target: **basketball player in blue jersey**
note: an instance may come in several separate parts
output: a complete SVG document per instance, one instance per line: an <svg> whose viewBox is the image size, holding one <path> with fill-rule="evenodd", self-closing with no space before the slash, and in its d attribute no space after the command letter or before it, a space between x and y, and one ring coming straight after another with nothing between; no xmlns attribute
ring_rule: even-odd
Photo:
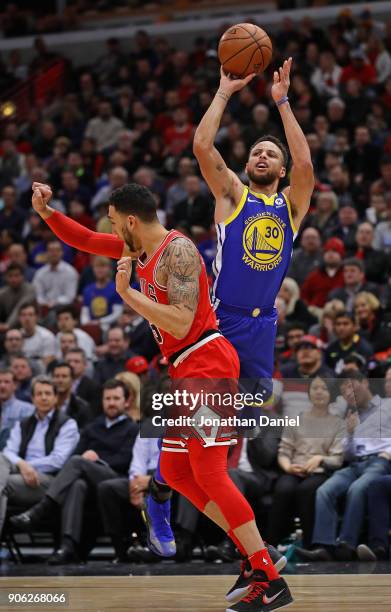
<svg viewBox="0 0 391 612"><path fill-rule="evenodd" d="M215 217L218 241L218 250L214 265L215 282L213 288L213 298L222 333L231 341L238 353L241 366L241 379L251 386L251 391L258 390L263 392L265 401L271 393L277 313L274 303L289 266L294 240L300 225L308 210L314 186L314 176L309 148L305 137L290 107L288 93L292 57L274 74L271 93L280 113L292 160L290 175L290 185L281 191L277 190L280 180L287 175L288 153L285 146L275 137L265 135L251 146L245 170L249 180L249 187L245 186L233 171L228 168L214 145L214 140L227 104L233 94L247 85L255 75L250 75L244 79L232 79L221 70L220 86L210 106L196 130L193 148L203 175L216 200Z"/></svg>
<svg viewBox="0 0 391 612"><path fill-rule="evenodd" d="M290 107L288 97L289 81L292 58L288 59L273 77L272 96L279 110L293 163L290 175L290 185L282 191L278 191L279 181L287 174L288 154L285 146L273 136L265 136L252 144L245 170L249 179L249 187L245 186L233 171L229 169L213 144L226 106L232 95L246 86L255 75L250 75L244 79L233 79L221 70L220 86L210 106L197 128L194 139L193 150L205 179L216 200L215 217L218 239L218 250L214 266L215 280L213 290L213 298L222 333L228 338L237 350L241 365L241 378L251 393L262 391L266 402L271 392L277 315L274 303L289 265L295 236L302 221L308 210L314 185L314 176L310 153L306 139ZM167 554L168 535L162 537L164 531L158 523L157 503L168 503L162 478L158 471L153 480L154 484L147 499L146 520L151 548L159 554ZM227 595L228 602L237 601L238 595L247 593L251 582L251 567L244 563L239 579ZM233 611L271 610L280 607L277 602L269 605L260 604L258 597L253 597L248 601L242 601L229 609ZM272 558L278 570L284 565L285 560L269 547Z"/></svg>

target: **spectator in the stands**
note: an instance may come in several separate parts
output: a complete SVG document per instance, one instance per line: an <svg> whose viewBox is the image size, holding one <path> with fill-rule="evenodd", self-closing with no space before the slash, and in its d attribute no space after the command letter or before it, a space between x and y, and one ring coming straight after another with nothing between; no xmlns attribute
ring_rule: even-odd
<svg viewBox="0 0 391 612"><path fill-rule="evenodd" d="M322 260L321 240L319 231L313 227L306 227L301 235L300 242L300 247L294 250L288 272L288 276L292 278L301 286L305 279L309 274L311 272L321 264Z"/></svg>
<svg viewBox="0 0 391 612"><path fill-rule="evenodd" d="M294 516L298 516L303 530L303 547L308 547L311 543L314 520L316 491L327 479L330 472L340 468L343 462L343 450L344 422L338 417L329 413L329 404L333 399L333 391L331 381L318 376L310 381L308 391L310 410L301 415L300 427L286 427L283 432L278 453L278 462L284 473L279 477L274 488L273 499L269 514L268 529L268 541L276 547L290 533Z"/></svg>
<svg viewBox="0 0 391 612"><path fill-rule="evenodd" d="M340 66L336 62L335 56L332 51L328 49L319 54L319 65L312 74L311 83L315 88L319 95L331 98L339 95L339 82L342 70Z"/></svg>
<svg viewBox="0 0 391 612"><path fill-rule="evenodd" d="M375 353L387 351L391 348L391 316L389 312L382 309L378 298L372 294L367 292L362 292L357 295L354 302L354 313L361 337L366 339L373 347Z"/></svg>
<svg viewBox="0 0 391 612"><path fill-rule="evenodd" d="M344 205L339 208L338 213L338 221L336 226L331 229L331 231L326 231L325 238L335 237L342 240L347 251L354 249L355 245L355 240L357 228L358 214L356 209L351 205Z"/></svg>
<svg viewBox="0 0 391 612"><path fill-rule="evenodd" d="M133 353L137 355L141 355L149 361L160 351L153 336L149 323L128 305L124 304L122 312L117 321L117 325L123 328L130 341L130 347Z"/></svg>
<svg viewBox="0 0 391 612"><path fill-rule="evenodd" d="M101 385L109 378L114 378L116 374L126 370L125 365L128 359L134 355L129 349L129 340L126 336L124 330L120 327L113 327L107 331L107 352L102 359L97 362L95 367L94 380Z"/></svg>
<svg viewBox="0 0 391 612"><path fill-rule="evenodd" d="M41 500L53 479L55 474L64 464L73 451L79 439L79 434L76 422L56 410L57 395L53 382L45 376L39 376L34 379L32 390L32 401L36 410L31 416L21 422L16 422L12 429L5 448L0 455L0 497L1 501L0 530L1 534L6 514L7 504L31 506Z"/></svg>
<svg viewBox="0 0 391 612"><path fill-rule="evenodd" d="M87 376L87 369L88 363L86 353L82 348L75 348L69 350L65 356L65 361L72 367L73 377L72 392L86 401L90 406L96 416L101 413L101 388L92 377Z"/></svg>
<svg viewBox="0 0 391 612"><path fill-rule="evenodd" d="M307 326L308 327L317 321L316 317L310 313L305 303L300 298L300 290L297 282L293 278L286 277L282 283L278 296L284 300L286 305L285 312L285 319L287 322L294 321L298 321Z"/></svg>
<svg viewBox="0 0 391 612"><path fill-rule="evenodd" d="M77 321L76 310L72 305L68 304L69 305L59 306L56 310L56 317L57 327L59 332L73 332L77 339L77 345L83 348L88 360L95 360L95 342L91 336L83 330L77 327L78 319ZM57 346L58 348L58 341Z"/></svg>
<svg viewBox="0 0 391 612"><path fill-rule="evenodd" d="M56 354L56 360L63 361L66 355L69 350L74 348L78 348L78 341L76 336L74 332L70 331L68 332L59 332L56 337L56 342L58 342L58 346ZM51 366L56 363L57 362L52 362Z"/></svg>
<svg viewBox="0 0 391 612"><path fill-rule="evenodd" d="M27 303L19 308L19 322L22 332L24 338L23 349L24 354L30 359L39 367L41 363L46 366L55 356L55 337L53 333L44 327L37 324L38 320L38 306L34 303Z"/></svg>
<svg viewBox="0 0 391 612"><path fill-rule="evenodd" d="M371 562L379 560L388 560L389 556L389 533L391 521L391 515L390 511L391 505L391 474L377 477L370 485L368 491L368 545L364 544L360 544L357 548L357 555L360 560L366 562Z"/></svg>
<svg viewBox="0 0 391 612"><path fill-rule="evenodd" d="M389 210L385 196L381 193L371 193L370 198L369 207L366 209L365 214L366 220L374 226L375 226L375 235L373 247L381 251L381 246L377 242L379 237L377 231L377 227L383 223L388 221L390 215ZM384 250L388 251L387 244L384 244ZM380 233L383 234L382 230Z"/></svg>
<svg viewBox="0 0 391 612"><path fill-rule="evenodd" d="M115 289L115 284L112 279L113 275L113 268L109 259L101 256L94 257L92 266L95 279L95 282L87 286L83 291L83 304L81 312L81 322L83 325L87 323L94 322L103 328L107 328L117 320L122 311L122 301Z"/></svg>
<svg viewBox="0 0 391 612"><path fill-rule="evenodd" d="M342 264L342 260L345 254L343 242L337 238L329 238L323 246L323 262L321 266L310 273L305 280L301 288L301 294L302 298L307 304L323 308L327 300L327 297L332 290L338 288L343 287L344 283Z"/></svg>
<svg viewBox="0 0 391 612"><path fill-rule="evenodd" d="M122 121L113 115L112 103L106 100L100 100L98 110L98 115L89 120L84 136L95 140L98 152L104 152L112 148L116 143L120 132L124 129L124 125Z"/></svg>
<svg viewBox="0 0 391 612"><path fill-rule="evenodd" d="M341 300L345 305L347 311L353 311L354 301L359 292L364 291L377 294L378 290L375 284L366 282L364 266L362 260L355 258L349 258L344 260L343 265L344 286L330 292L328 299L336 299Z"/></svg>
<svg viewBox="0 0 391 612"><path fill-rule="evenodd" d="M31 402L31 388L33 376L33 370L32 365L27 357L23 356L23 352L12 356L10 360L10 368L14 375L17 386L15 396L22 401Z"/></svg>
<svg viewBox="0 0 391 612"><path fill-rule="evenodd" d="M344 303L340 300L334 299L325 303L325 307L324 307L320 318L320 322L314 325L309 329L309 333L321 339L326 345L335 340L334 327L334 321L337 314L346 310Z"/></svg>
<svg viewBox="0 0 391 612"><path fill-rule="evenodd" d="M38 304L46 307L50 309L60 304L69 304L75 299L77 292L78 274L73 266L63 260L63 250L61 242L57 240L51 240L47 246L47 264L38 270L35 275L33 281L33 285L36 291Z"/></svg>
<svg viewBox="0 0 391 612"><path fill-rule="evenodd" d="M352 194L352 185L350 179L349 173L346 167L342 166L342 164L336 164L331 168L329 172L328 181L330 184L333 191L336 195L340 206L349 205L354 205Z"/></svg>
<svg viewBox="0 0 391 612"><path fill-rule="evenodd" d="M364 263L366 280L373 283L382 284L387 281L390 264L389 256L383 252L373 248L374 238L374 228L369 222L363 222L358 227L356 235L356 240L357 248L351 254L355 257L362 260Z"/></svg>
<svg viewBox="0 0 391 612"><path fill-rule="evenodd" d="M186 151L190 147L194 132L194 126L189 122L187 109L183 107L178 107L172 114L173 125L166 128L164 135L164 141L168 151L172 156L177 157Z"/></svg>
<svg viewBox="0 0 391 612"><path fill-rule="evenodd" d="M7 251L7 257L9 261L9 265L14 264L22 265L24 277L26 282L31 282L35 274L36 270L28 265L27 260L27 256L25 247L22 243L15 243L11 244ZM30 192L30 198L31 196L31 190Z"/></svg>
<svg viewBox="0 0 391 612"><path fill-rule="evenodd" d="M60 507L62 511L62 541L59 549L54 552L49 561L50 565L59 565L75 561L78 557L78 547L82 538L83 515L88 492L91 488L97 492L100 484L107 480L115 479L126 474L132 454L132 450L138 427L125 414L127 390L124 384L119 381L107 380L103 390L103 414L95 419L87 426L81 434L79 442L74 450L74 454L66 463L45 492L45 496L28 511L12 518L12 525L21 530L29 529L44 517L51 514Z"/></svg>
<svg viewBox="0 0 391 612"><path fill-rule="evenodd" d="M208 230L212 224L213 218L213 207L211 197L202 193L201 185L201 181L199 177L195 175L188 175L184 181L184 186L186 194L185 198L176 204L173 211L173 218L174 226L185 226L190 230L194 230L195 226Z"/></svg>
<svg viewBox="0 0 391 612"><path fill-rule="evenodd" d="M369 486L378 476L391 473L391 411L390 400L386 400L372 394L368 380L360 371L351 371L341 374L340 390L349 407L346 424L347 434L345 441L345 460L350 461L347 467L337 471L317 490L315 523L312 539L312 550L302 549L298 551L299 557L314 560L330 560L334 558L343 561L349 561L356 557L356 548L358 544L365 516L366 500ZM338 503L341 497L346 495L346 504L340 529L338 529Z"/></svg>
<svg viewBox="0 0 391 612"><path fill-rule="evenodd" d="M313 336L306 334L301 339L296 346L296 358L294 362L286 365L281 368L281 373L283 377L281 389L275 395L282 395L281 400L281 409L284 416L295 417L303 411L309 410L310 404L308 397L308 388L309 380L319 376L327 378L332 378L335 374L326 366L322 365L323 357L323 345L322 341Z"/></svg>
<svg viewBox="0 0 391 612"><path fill-rule="evenodd" d="M1 143L2 155L0 158L0 185L1 187L14 184L15 180L25 171L24 162L24 155L18 151L15 143L9 138L4 138Z"/></svg>
<svg viewBox="0 0 391 612"><path fill-rule="evenodd" d="M29 283L25 281L23 267L12 262L8 267L5 273L5 286L0 289L0 332L4 333L11 327L17 324L17 313L21 305L35 300L35 291L33 286Z"/></svg>
<svg viewBox="0 0 391 612"><path fill-rule="evenodd" d="M108 175L108 184L103 185L97 192L94 196L91 201L91 206L93 210L101 204L107 204L110 195L113 190L123 186L127 183L129 179L129 175L126 169L120 166L118 166L111 169Z"/></svg>
<svg viewBox="0 0 391 612"><path fill-rule="evenodd" d="M307 330L307 326L299 322L293 321L287 326L286 333L286 349L279 356L279 363L282 365L286 365L290 364L295 361L296 355L296 351L302 338L305 334Z"/></svg>
<svg viewBox="0 0 391 612"><path fill-rule="evenodd" d="M328 233L333 234L334 230L337 226L338 222L338 216L337 212L338 208L338 199L336 195L333 191L322 191L317 194L316 199L316 207L315 212L309 214L305 221L305 227L314 227L322 234Z"/></svg>
<svg viewBox="0 0 391 612"><path fill-rule="evenodd" d="M0 228L10 230L20 236L22 232L25 219L25 212L17 207L16 202L17 199L16 194L16 188L12 185L5 185L1 191L1 197L3 204L2 210L0 212Z"/></svg>
<svg viewBox="0 0 391 612"><path fill-rule="evenodd" d="M0 452L4 448L12 428L15 423L31 415L34 411L34 406L29 402L18 399L15 395L17 386L14 374L11 369L0 369L0 405L1 409L0 416Z"/></svg>
<svg viewBox="0 0 391 612"><path fill-rule="evenodd" d="M376 250L390 254L391 252L391 218L387 205L387 214L388 216L387 220L384 220L377 224L375 228L375 233L374 237L373 246ZM384 196L371 196L374 198L379 198L385 202Z"/></svg>
<svg viewBox="0 0 391 612"><path fill-rule="evenodd" d="M142 416L140 413L140 398L141 382L140 378L137 373L128 371L118 373L114 379L122 381L126 385L129 394L126 409L125 411L128 417L132 419L133 421L138 422L141 420Z"/></svg>
<svg viewBox="0 0 391 612"><path fill-rule="evenodd" d="M334 320L334 332L337 339L328 346L325 352L325 363L330 369L334 370L337 375L341 373L344 367L346 356L352 353L356 353L361 355L367 360L373 353L373 347L357 333L357 327L354 314L347 312L337 313Z"/></svg>
<svg viewBox="0 0 391 612"><path fill-rule="evenodd" d="M378 146L371 143L371 135L366 125L360 125L355 128L354 137L354 143L346 154L344 161L351 175L357 182L364 183L376 179L378 176L379 170L380 150Z"/></svg>
<svg viewBox="0 0 391 612"><path fill-rule="evenodd" d="M23 346L23 336L21 330L17 328L12 328L5 332L4 341L4 350L2 353L0 361L0 368L6 368L10 367L11 359L16 355L22 354Z"/></svg>
<svg viewBox="0 0 391 612"><path fill-rule="evenodd" d="M52 374L53 381L56 387L57 393L57 402L56 406L59 411L74 419L77 423L80 431L93 419L93 413L91 408L87 402L79 396L73 392L73 387L74 377L73 370L70 364L65 362L59 362L53 367Z"/></svg>

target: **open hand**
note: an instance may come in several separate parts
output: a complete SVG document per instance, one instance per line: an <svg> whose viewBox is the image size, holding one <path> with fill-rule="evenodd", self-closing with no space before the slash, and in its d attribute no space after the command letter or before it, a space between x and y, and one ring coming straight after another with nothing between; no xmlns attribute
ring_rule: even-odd
<svg viewBox="0 0 391 612"><path fill-rule="evenodd" d="M290 73L292 62L292 56L287 60L285 60L282 67L280 67L278 71L274 71L273 78L273 84L271 89L271 93L273 98L275 102L277 102L287 95L290 83Z"/></svg>
<svg viewBox="0 0 391 612"><path fill-rule="evenodd" d="M125 293L129 289L132 271L132 261L131 257L124 257L119 260L117 264L116 285L116 290L120 295Z"/></svg>
<svg viewBox="0 0 391 612"><path fill-rule="evenodd" d="M225 73L221 65L220 72L221 77L220 82L219 91L223 92L229 96L231 96L234 92L239 91L245 87L255 76L255 72L242 79L236 78L232 75Z"/></svg>

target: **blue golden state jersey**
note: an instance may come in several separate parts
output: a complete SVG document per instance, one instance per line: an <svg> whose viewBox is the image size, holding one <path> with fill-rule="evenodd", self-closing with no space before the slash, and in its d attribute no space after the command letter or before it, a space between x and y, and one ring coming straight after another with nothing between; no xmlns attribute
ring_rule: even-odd
<svg viewBox="0 0 391 612"><path fill-rule="evenodd" d="M290 203L287 197L281 192L268 196L250 191L246 186L241 199L232 215L223 222L217 225L217 253L213 266L214 277L213 300L215 308L222 304L245 308L268 308L273 306L277 295L289 266L296 230L293 222Z"/></svg>

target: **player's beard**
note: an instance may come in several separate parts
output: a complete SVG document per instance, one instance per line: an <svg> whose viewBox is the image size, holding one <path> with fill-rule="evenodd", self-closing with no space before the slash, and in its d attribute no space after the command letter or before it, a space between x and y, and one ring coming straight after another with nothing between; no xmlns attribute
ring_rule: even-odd
<svg viewBox="0 0 391 612"><path fill-rule="evenodd" d="M129 250L133 253L139 250L136 246L134 238L126 226L125 224L122 230L124 240Z"/></svg>
<svg viewBox="0 0 391 612"><path fill-rule="evenodd" d="M277 178L278 180L278 175L274 172L270 170L267 173L259 174L247 169L247 174L251 182L257 185L263 186L267 185L271 185Z"/></svg>

